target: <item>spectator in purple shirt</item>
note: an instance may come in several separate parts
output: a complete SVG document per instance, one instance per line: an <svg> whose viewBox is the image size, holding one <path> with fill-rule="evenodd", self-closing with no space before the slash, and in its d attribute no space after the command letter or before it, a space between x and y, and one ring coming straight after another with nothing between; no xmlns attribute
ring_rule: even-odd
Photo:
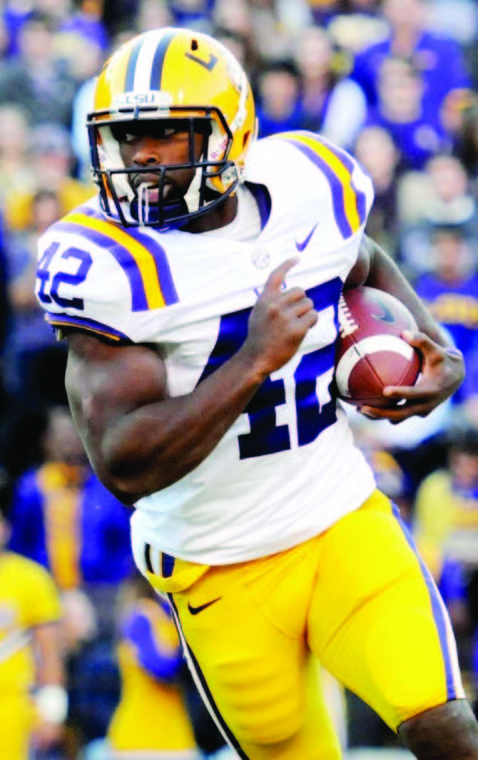
<svg viewBox="0 0 478 760"><path fill-rule="evenodd" d="M475 241L468 239L462 225L437 225L433 236L432 255L432 270L421 276L415 284L415 289L437 321L448 331L457 346L463 353L467 364L478 335L478 271ZM452 398L455 403L463 403L466 390L463 385Z"/></svg>
<svg viewBox="0 0 478 760"><path fill-rule="evenodd" d="M448 109L451 103L459 107L463 97L468 91L470 84L461 49L455 40L441 36L427 30L427 0L384 0L383 14L390 27L388 35L383 40L368 47L356 56L352 76L363 89L371 106L377 105L379 81L384 62L392 56L409 57L423 74L423 89L422 102L425 112L441 115Z"/></svg>
<svg viewBox="0 0 478 760"><path fill-rule="evenodd" d="M301 84L300 75L293 63L286 61L280 61L269 64L260 74L258 85L258 108L259 136L264 137L284 131L300 129L304 127L304 114L301 99Z"/></svg>
<svg viewBox="0 0 478 760"><path fill-rule="evenodd" d="M376 107L370 109L366 126L376 126L384 128L390 133L400 154L401 169L422 171L432 157L451 148L451 137L446 131L437 113L432 109L426 107L423 99L424 79L422 72L409 59L391 57L383 61L378 82L378 101Z"/></svg>

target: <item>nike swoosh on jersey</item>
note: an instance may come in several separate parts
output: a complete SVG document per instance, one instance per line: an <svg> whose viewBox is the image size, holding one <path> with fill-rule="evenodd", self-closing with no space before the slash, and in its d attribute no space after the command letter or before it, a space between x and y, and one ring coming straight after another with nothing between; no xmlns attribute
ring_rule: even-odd
<svg viewBox="0 0 478 760"><path fill-rule="evenodd" d="M318 226L318 222L312 229L308 235L303 242L301 242L295 241L295 244L298 251L301 252L306 248L310 241L314 233L317 226Z"/></svg>
<svg viewBox="0 0 478 760"><path fill-rule="evenodd" d="M218 597L204 604L194 607L189 603L188 604L188 609L191 614L192 615L196 615L217 602L222 599L222 597Z"/></svg>

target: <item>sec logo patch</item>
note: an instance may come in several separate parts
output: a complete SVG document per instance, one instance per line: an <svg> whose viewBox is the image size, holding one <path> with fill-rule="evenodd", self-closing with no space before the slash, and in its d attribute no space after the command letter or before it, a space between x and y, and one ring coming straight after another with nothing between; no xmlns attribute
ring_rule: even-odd
<svg viewBox="0 0 478 760"><path fill-rule="evenodd" d="M270 264L270 255L268 251L264 249L255 249L252 254L252 262L254 266L260 269L266 269Z"/></svg>

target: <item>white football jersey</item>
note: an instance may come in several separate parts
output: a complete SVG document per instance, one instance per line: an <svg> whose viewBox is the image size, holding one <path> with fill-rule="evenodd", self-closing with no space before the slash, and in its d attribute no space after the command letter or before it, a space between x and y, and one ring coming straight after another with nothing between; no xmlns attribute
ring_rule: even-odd
<svg viewBox="0 0 478 760"><path fill-rule="evenodd" d="M245 172L246 187L254 195L260 214L260 232L255 238L240 239L230 233L230 226L208 233L194 234L178 230L160 233L152 228L124 228L105 218L96 200L69 214L48 230L41 240L38 269L37 294L52 326L78 326L117 341L156 344L166 364L170 396L188 394L238 350L247 336L249 315L271 271L286 259L296 256L300 259L287 275L286 286L304 286L319 314L318 323L308 333L296 355L266 381L214 450L196 469L171 486L138 501L132 520L135 536L178 558L208 564L234 563L280 551L321 532L345 514L359 507L375 488L372 472L353 442L346 418L333 393L334 350L338 329L338 303L344 281L356 260L373 193L371 181L353 158L314 134L298 131L261 140L252 148Z"/></svg>

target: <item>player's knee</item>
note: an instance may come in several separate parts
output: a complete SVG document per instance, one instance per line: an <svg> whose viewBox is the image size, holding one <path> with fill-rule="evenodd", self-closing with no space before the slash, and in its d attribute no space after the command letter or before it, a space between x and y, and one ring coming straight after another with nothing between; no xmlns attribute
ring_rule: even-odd
<svg viewBox="0 0 478 760"><path fill-rule="evenodd" d="M407 748L420 760L430 758L437 760L478 760L478 724L467 701L460 699L430 709L404 722L399 728L400 737Z"/></svg>

